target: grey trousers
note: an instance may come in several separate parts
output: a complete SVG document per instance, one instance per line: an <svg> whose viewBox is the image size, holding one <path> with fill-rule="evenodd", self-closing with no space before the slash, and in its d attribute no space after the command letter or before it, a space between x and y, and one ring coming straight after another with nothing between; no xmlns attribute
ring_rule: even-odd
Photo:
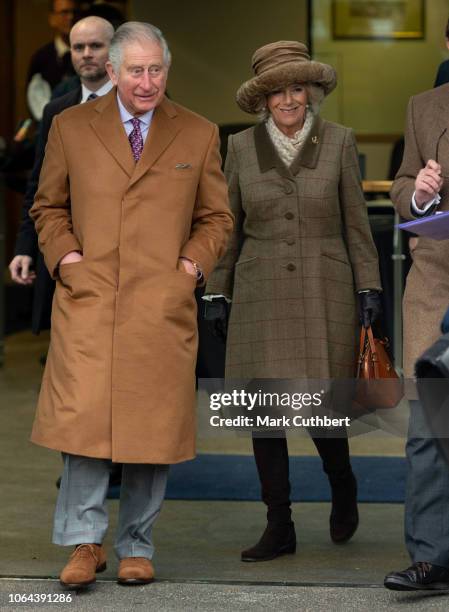
<svg viewBox="0 0 449 612"><path fill-rule="evenodd" d="M53 543L64 546L85 543L102 543L108 527L108 514L106 501L111 465L111 460L85 457L63 453L64 466L54 519ZM151 535L153 525L161 509L165 494L169 465L138 464L123 464L118 525L114 548L118 558L139 557L152 558L154 551Z"/></svg>
<svg viewBox="0 0 449 612"><path fill-rule="evenodd" d="M408 465L405 506L405 540L408 551L413 562L423 561L449 568L449 467L441 455L428 427L420 401L410 401L410 418L406 453Z"/></svg>

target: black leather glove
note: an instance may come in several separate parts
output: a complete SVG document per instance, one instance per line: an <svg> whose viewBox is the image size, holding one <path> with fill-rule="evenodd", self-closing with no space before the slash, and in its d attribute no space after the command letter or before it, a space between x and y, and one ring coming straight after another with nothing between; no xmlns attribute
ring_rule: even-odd
<svg viewBox="0 0 449 612"><path fill-rule="evenodd" d="M209 322L209 327L213 335L225 342L226 340L230 305L223 296L218 298L215 298L211 301L205 301L204 314L204 319Z"/></svg>
<svg viewBox="0 0 449 612"><path fill-rule="evenodd" d="M441 330L443 334L447 334L449 331L449 307L448 309L445 313L445 314L441 323Z"/></svg>
<svg viewBox="0 0 449 612"><path fill-rule="evenodd" d="M369 290L369 291L358 293L359 301L359 313L360 323L366 328L370 327L379 317L382 312L382 308L380 296L380 292L375 290Z"/></svg>

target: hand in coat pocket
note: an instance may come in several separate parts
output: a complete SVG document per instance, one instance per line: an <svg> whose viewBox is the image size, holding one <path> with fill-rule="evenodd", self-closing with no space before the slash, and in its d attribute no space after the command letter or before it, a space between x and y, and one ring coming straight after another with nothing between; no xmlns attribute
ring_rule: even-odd
<svg viewBox="0 0 449 612"><path fill-rule="evenodd" d="M72 251L68 253L60 260L59 265L61 266L66 264L75 263L82 261L83 257L81 253L78 251Z"/></svg>

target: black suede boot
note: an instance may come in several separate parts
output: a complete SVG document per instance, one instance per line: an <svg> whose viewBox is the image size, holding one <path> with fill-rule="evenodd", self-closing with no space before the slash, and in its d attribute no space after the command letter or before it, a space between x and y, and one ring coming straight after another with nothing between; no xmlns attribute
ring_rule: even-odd
<svg viewBox="0 0 449 612"><path fill-rule="evenodd" d="M330 535L333 542L339 544L347 542L354 534L358 527L359 519L357 504L357 481L352 471L342 478L329 478L332 491L332 508L330 518Z"/></svg>
<svg viewBox="0 0 449 612"><path fill-rule="evenodd" d="M329 438L323 438L313 437L313 440L323 462L323 469L328 476L332 494L332 508L330 516L330 535L333 542L338 544L347 542L354 534L358 527L359 519L357 504L357 483L350 464L349 447L347 437Z"/></svg>
<svg viewBox="0 0 449 612"><path fill-rule="evenodd" d="M296 536L294 527L294 523L290 521L290 523L269 523L258 543L254 546L241 552L241 560L247 562L255 562L271 560L283 554L293 554L296 550Z"/></svg>
<svg viewBox="0 0 449 612"><path fill-rule="evenodd" d="M293 554L296 550L296 536L293 522L291 522L289 468L289 461L286 437L280 432L279 437L267 438L253 437L253 448L262 490L262 499L267 507L267 516L268 524L261 538L257 544L241 553L241 561L267 561L283 554Z"/></svg>

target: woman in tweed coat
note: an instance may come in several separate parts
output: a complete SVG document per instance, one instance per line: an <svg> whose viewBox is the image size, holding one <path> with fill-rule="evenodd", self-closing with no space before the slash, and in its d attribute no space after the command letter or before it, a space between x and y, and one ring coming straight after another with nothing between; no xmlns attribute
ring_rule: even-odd
<svg viewBox="0 0 449 612"><path fill-rule="evenodd" d="M348 128L322 120L318 114L319 103L337 84L333 67L310 60L306 46L298 42L282 41L266 45L255 52L252 63L255 76L239 88L236 101L245 112L263 114L264 119L254 127L229 138L225 171L228 181L232 211L237 221L228 251L210 278L205 292L210 301L205 316L210 319L222 307L224 298L232 302L227 338L226 377L232 379L315 379L352 378L355 372L357 322L356 293L360 292L360 310L365 324L369 324L380 312L378 261L369 226L361 184L354 136ZM268 525L260 541L241 555L243 561L260 561L296 551L296 535L291 517L287 443L284 435L269 438L253 437L253 447L262 489L262 498L268 508ZM352 538L358 524L356 481L351 469L347 436L333 438L313 438L332 488L331 537L336 544Z"/></svg>

